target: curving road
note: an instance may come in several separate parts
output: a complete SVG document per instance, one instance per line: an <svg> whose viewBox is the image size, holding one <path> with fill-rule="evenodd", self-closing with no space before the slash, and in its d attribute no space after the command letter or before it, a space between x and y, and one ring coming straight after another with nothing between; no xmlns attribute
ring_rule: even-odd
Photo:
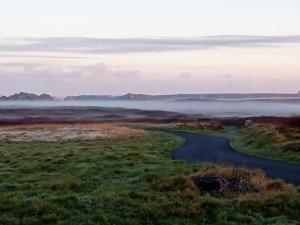
<svg viewBox="0 0 300 225"><path fill-rule="evenodd" d="M194 134L189 132L175 131L171 133L173 133L185 139L186 141L184 145L177 149L172 151L172 159L179 160L184 160L188 163L210 162L215 163L226 165L230 165L238 167L254 168L264 170L268 177L276 178L280 178L284 180L289 183L293 183L296 185L300 185L300 164L284 162L253 156L252 156L235 151L231 146L228 139L220 137L205 135Z"/></svg>

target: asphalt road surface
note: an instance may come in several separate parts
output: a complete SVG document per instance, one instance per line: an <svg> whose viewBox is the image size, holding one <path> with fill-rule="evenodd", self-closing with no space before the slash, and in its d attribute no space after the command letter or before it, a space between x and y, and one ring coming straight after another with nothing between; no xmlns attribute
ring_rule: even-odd
<svg viewBox="0 0 300 225"><path fill-rule="evenodd" d="M188 163L210 162L224 165L228 165L238 167L261 169L265 172L267 176L274 178L280 178L284 180L289 183L293 183L296 185L300 185L300 164L286 162L263 158L262 157L252 156L235 151L231 146L228 139L220 137L205 135L194 134L189 132L175 131L174 133L179 136L185 139L186 141L184 145L177 149L172 151L172 159L177 160L184 160Z"/></svg>

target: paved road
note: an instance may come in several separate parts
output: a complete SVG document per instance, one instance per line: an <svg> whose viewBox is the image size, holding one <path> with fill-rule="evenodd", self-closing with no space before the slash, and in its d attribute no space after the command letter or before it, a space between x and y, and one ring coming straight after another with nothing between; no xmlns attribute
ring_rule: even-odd
<svg viewBox="0 0 300 225"><path fill-rule="evenodd" d="M300 164L284 162L253 156L252 156L235 151L231 146L228 139L225 138L207 135L200 135L187 132L180 131L176 131L172 132L179 136L186 139L186 141L184 145L177 149L172 151L172 159L179 160L184 160L189 163L208 162L217 163L225 165L230 165L238 167L254 168L261 169L269 176L273 178L280 178L284 180L289 183L293 183L300 186Z"/></svg>

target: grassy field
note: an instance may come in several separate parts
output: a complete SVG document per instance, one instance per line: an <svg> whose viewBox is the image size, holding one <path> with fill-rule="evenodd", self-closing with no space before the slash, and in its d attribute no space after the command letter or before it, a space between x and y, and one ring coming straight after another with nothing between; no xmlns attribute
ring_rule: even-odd
<svg viewBox="0 0 300 225"><path fill-rule="evenodd" d="M111 225L134 224L242 224L295 224L300 221L300 196L296 189L279 181L263 181L257 189L231 197L201 192L190 183L189 176L196 173L207 173L235 177L250 176L254 185L256 176L245 170L225 169L209 165L189 165L180 161L171 161L170 156L170 150L180 145L184 141L169 134L158 132L148 132L146 135L129 139L93 141L73 141L56 143L46 142L28 142L24 143L6 142L0 142L0 224L6 225L61 224L69 225L78 224L86 225L93 224L107 224Z"/></svg>

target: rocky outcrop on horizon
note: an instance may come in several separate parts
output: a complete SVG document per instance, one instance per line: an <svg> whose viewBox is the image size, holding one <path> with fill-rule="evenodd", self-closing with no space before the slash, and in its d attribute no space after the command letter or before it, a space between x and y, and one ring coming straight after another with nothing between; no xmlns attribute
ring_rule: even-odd
<svg viewBox="0 0 300 225"><path fill-rule="evenodd" d="M8 96L2 96L1 95L0 100L9 101L52 101L56 100L56 98L51 96L47 94L44 94L38 95L30 93L21 92L19 93Z"/></svg>

